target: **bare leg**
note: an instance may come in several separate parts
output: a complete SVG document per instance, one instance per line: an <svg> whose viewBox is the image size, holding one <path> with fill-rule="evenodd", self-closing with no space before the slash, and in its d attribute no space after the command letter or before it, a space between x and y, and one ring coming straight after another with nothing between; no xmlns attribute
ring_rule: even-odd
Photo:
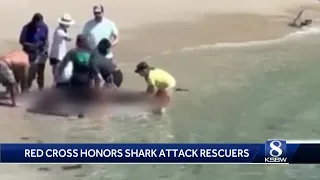
<svg viewBox="0 0 320 180"><path fill-rule="evenodd" d="M12 105L14 108L17 104L16 103L16 92L15 91L16 87L15 86L17 85L13 84L9 84L7 88L9 92Z"/></svg>
<svg viewBox="0 0 320 180"><path fill-rule="evenodd" d="M165 90L158 90L155 96L154 95L155 101L155 107L153 111L153 113L157 114L161 114L165 113L166 109L165 107L169 104L170 100L170 97L169 92L168 92Z"/></svg>

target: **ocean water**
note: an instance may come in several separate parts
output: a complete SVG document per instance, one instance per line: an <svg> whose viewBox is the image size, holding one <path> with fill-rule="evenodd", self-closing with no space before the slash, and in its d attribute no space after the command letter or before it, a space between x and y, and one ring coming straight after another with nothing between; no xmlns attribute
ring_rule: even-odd
<svg viewBox="0 0 320 180"><path fill-rule="evenodd" d="M281 39L264 42L230 43L181 48L181 51L164 53L160 55L149 57L148 61L171 72L177 78L179 86L191 90L187 92L176 92L171 106L166 114L161 117L144 113L140 114L129 113L129 115L118 117L100 117L94 120L62 120L49 124L41 118L36 119L37 130L42 131L45 140L56 142L181 142L195 143L200 142L262 142L270 138L297 139L318 139L320 134L320 98L319 94L320 84L319 76L320 62L320 35L317 29L292 34ZM305 180L317 179L320 175L320 166L314 165L85 165L82 169L70 172L62 172L58 166L52 166L53 170L49 172L37 172L36 167L28 166L27 170L20 172L31 178L33 173L38 173L35 179L63 179L104 180L139 180L143 179L162 180L206 180L210 179L223 180L260 180L292 180L296 179Z"/></svg>
<svg viewBox="0 0 320 180"><path fill-rule="evenodd" d="M320 62L319 43L320 37L317 29L292 34L282 39L260 43L256 42L237 44L221 44L210 46L200 46L193 48L184 48L179 52L172 52L147 59L160 67L163 67L174 74L178 80L179 86L191 89L187 92L176 93L174 102L166 115L160 119L152 117L139 121L144 123L140 124L129 118L122 126L114 119L112 124L126 129L118 134L118 141L143 142L262 142L270 138L297 139L318 139L320 134L320 98L318 94L320 87L320 81L318 81ZM91 179L107 176L111 179L172 179L186 180L201 179L205 180L214 178L223 180L240 179L283 179L302 179L318 179L320 170L320 166L310 165L296 165L284 166L262 165L135 165L100 166L101 172L97 171Z"/></svg>

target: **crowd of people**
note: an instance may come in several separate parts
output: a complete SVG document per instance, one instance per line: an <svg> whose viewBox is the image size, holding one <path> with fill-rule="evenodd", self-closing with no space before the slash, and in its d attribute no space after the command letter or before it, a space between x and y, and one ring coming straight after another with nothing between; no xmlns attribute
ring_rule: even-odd
<svg viewBox="0 0 320 180"><path fill-rule="evenodd" d="M111 88L116 89L120 87L123 80L123 76L122 72L113 60L114 56L111 49L119 43L119 32L114 22L104 17L104 7L101 5L94 5L93 10L94 18L85 23L81 33L77 35L75 47L70 50L67 47L68 42L73 39L68 32L68 28L76 23L69 13L64 13L58 20L58 26L53 33L52 44L49 43L49 29L45 22L42 14L38 13L34 14L30 22L23 26L20 36L19 42L22 46L22 50L18 50L7 54L0 58L0 80L10 97L13 106L17 105L15 98L17 93L23 93L31 88L34 80L36 80L39 90L43 89L45 84L44 80L46 63L48 58L52 68L53 80L53 88L65 89L76 88L72 90L78 91L89 88ZM135 72L144 78L147 84L147 94L158 99L161 105L160 111L164 110L164 106L168 104L170 96L176 85L176 80L171 74L159 68L151 67L147 62L141 62L137 64ZM51 47L49 52L49 46Z"/></svg>

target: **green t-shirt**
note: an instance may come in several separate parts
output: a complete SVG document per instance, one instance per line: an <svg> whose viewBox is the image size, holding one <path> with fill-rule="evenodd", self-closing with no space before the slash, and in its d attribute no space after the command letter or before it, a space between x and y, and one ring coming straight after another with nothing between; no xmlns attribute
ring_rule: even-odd
<svg viewBox="0 0 320 180"><path fill-rule="evenodd" d="M84 66L88 66L90 62L90 54L89 52L81 51L76 51L74 55L74 57L73 62L78 65Z"/></svg>

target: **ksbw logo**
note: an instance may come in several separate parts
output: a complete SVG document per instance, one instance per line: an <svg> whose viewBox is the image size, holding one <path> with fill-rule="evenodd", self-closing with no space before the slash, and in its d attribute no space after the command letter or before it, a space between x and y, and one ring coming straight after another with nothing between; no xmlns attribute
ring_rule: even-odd
<svg viewBox="0 0 320 180"><path fill-rule="evenodd" d="M287 163L287 154L286 156L287 148L286 141L284 140L267 140L265 144L265 163Z"/></svg>

